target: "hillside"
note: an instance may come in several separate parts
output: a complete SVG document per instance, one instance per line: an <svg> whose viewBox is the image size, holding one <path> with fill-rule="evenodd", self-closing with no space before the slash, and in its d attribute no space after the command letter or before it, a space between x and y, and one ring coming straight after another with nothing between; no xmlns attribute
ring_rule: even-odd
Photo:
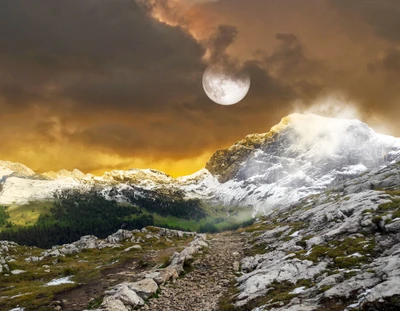
<svg viewBox="0 0 400 311"><path fill-rule="evenodd" d="M194 310L272 310L277 311L398 310L400 306L399 278L400 274L400 162L340 183L336 187L317 195L312 195L296 203L258 219L253 225L229 232L204 235L150 227L143 230L121 230L103 240L87 235L75 243L54 247L49 250L20 246L11 242L1 242L1 256L2 281L0 305L5 310L18 307L22 310L103 310L124 311L136 308L143 310L175 310L179 308Z"/></svg>

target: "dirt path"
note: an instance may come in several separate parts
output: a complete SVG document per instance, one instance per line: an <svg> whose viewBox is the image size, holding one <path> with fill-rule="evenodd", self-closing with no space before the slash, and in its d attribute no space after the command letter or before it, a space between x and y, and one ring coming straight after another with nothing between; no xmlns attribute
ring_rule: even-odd
<svg viewBox="0 0 400 311"><path fill-rule="evenodd" d="M238 265L243 255L244 240L238 233L230 232L213 235L209 235L209 241L210 248L206 253L196 258L193 264L193 271L189 272L185 277L179 279L174 283L167 284L161 287L161 293L158 298L149 301L149 305L142 307L141 310L162 311L176 311L180 310L203 311L209 311L218 310L218 303L221 296L225 294L229 287L230 283L235 277L234 264Z"/></svg>

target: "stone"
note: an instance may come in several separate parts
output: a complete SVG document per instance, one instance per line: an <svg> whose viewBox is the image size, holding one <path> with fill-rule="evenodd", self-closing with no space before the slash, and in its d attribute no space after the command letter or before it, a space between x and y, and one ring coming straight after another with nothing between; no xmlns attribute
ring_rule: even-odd
<svg viewBox="0 0 400 311"><path fill-rule="evenodd" d="M147 278L140 281L132 283L129 284L129 287L135 291L141 298L146 299L147 299L156 293L158 289L158 285L157 284L154 280L150 278Z"/></svg>
<svg viewBox="0 0 400 311"><path fill-rule="evenodd" d="M392 278L386 281L379 284L370 290L366 296L366 300L369 301L376 301L382 298L383 297L391 297L396 295L400 295L400 288L399 284L400 280L400 277L395 277L397 278Z"/></svg>
<svg viewBox="0 0 400 311"><path fill-rule="evenodd" d="M127 308L122 301L111 296L112 297L106 297L98 310L111 311L129 311L131 310Z"/></svg>
<svg viewBox="0 0 400 311"><path fill-rule="evenodd" d="M101 306L103 309L106 305L108 307L109 302L116 303L114 302L119 301L125 306L135 307L144 305L143 299L130 287L130 283L123 283L117 285L111 289L105 292L106 297L103 302Z"/></svg>
<svg viewBox="0 0 400 311"><path fill-rule="evenodd" d="M15 269L17 270L13 270L12 269L11 274L16 275L26 273L26 271L25 270Z"/></svg>
<svg viewBox="0 0 400 311"><path fill-rule="evenodd" d="M380 282L379 278L374 277L374 274L370 273L364 273L357 276L345 281L345 282L340 283L324 292L323 296L326 298L331 299L339 297L349 298L352 292L357 291L363 289L365 290L374 286Z"/></svg>
<svg viewBox="0 0 400 311"><path fill-rule="evenodd" d="M125 251L122 252L128 252L132 250L142 250L142 247L139 245L136 245L129 247L123 250Z"/></svg>
<svg viewBox="0 0 400 311"><path fill-rule="evenodd" d="M395 219L391 222L385 225L384 227L387 232L392 233L400 232L400 219L398 218L396 219Z"/></svg>
<svg viewBox="0 0 400 311"><path fill-rule="evenodd" d="M324 278L315 286L320 289L329 286L334 286L344 280L343 276L340 274L334 274Z"/></svg>

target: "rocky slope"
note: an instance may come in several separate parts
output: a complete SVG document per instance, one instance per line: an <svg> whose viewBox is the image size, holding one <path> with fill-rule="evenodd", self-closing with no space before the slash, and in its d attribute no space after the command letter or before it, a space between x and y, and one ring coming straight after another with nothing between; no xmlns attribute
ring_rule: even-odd
<svg viewBox="0 0 400 311"><path fill-rule="evenodd" d="M74 187L88 189L94 186L101 189L105 196L127 202L126 194L137 196L148 196L153 191L167 195L179 193L188 198L198 198L213 204L219 204L241 206L253 206L256 212L267 212L276 206L284 206L312 194L316 194L367 171L381 168L400 159L400 139L378 134L365 124L356 120L334 119L311 115L293 114L285 118L268 133L250 135L226 150L218 151L214 154L204 169L190 176L175 178L155 170L141 170L115 171L109 172L100 177L84 174L77 170L70 172L64 170L57 173L52 172L39 175L20 164L0 163L0 175L1 181L0 204L23 204L33 200L50 199L55 190Z"/></svg>
<svg viewBox="0 0 400 311"><path fill-rule="evenodd" d="M276 311L297 310L398 310L400 293L400 215L400 162L374 172L370 172L359 177L342 183L332 190L305 199L299 203L272 214L267 218L260 221L251 228L245 229L245 234L250 240L248 252L249 256L243 259L242 264L243 275L238 278L239 293L236 297L235 304L249 310L272 310Z"/></svg>

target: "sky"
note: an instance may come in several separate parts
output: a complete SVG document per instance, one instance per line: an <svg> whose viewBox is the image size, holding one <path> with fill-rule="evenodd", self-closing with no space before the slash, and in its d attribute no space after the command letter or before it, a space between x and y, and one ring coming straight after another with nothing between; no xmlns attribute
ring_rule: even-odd
<svg viewBox="0 0 400 311"><path fill-rule="evenodd" d="M0 159L22 163L39 172L78 168L86 173L101 174L112 169L156 168L174 176L189 174L203 167L216 150L228 147L248 134L266 132L283 117L293 112L308 111L344 117L357 117L382 133L400 137L400 1L395 0L143 0L1 0L0 8ZM252 87L245 99L234 106L218 106L205 95L202 85L202 75L209 65L220 65L249 73Z"/></svg>

